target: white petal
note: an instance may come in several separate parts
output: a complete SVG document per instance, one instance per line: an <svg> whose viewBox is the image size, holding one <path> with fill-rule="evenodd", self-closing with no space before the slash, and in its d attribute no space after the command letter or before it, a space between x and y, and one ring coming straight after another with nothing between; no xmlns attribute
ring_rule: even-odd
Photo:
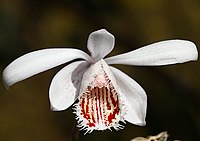
<svg viewBox="0 0 200 141"><path fill-rule="evenodd" d="M135 81L127 75L121 71L113 67L110 67L110 68L113 73L120 88L123 93L126 97L127 101L127 109L128 109L127 113L124 119L133 124L140 125L144 125L146 124L145 121L147 105L147 97L145 92L141 86Z"/></svg>
<svg viewBox="0 0 200 141"><path fill-rule="evenodd" d="M60 110L64 110L66 109L73 104L78 96L79 91L80 87L80 82L81 84L83 74L87 68L88 66L88 64L84 61L77 61L79 62L75 62L68 65L59 71L54 77L51 83L49 91L49 97L52 108L52 110L58 111Z"/></svg>
<svg viewBox="0 0 200 141"><path fill-rule="evenodd" d="M3 72L3 78L5 86L9 87L9 86L13 85L13 84L39 73L70 61L75 59L80 58L87 60L89 62L93 61L92 60L87 54L80 50L76 49L71 49L61 48L59 49L45 49L32 52L24 55L18 58L8 65Z"/></svg>
<svg viewBox="0 0 200 141"><path fill-rule="evenodd" d="M130 52L115 56L105 59L105 61L109 64L118 64L135 65L139 65L143 66L145 65L149 66L160 65L166 65L170 64L181 63L194 60L197 60L198 56L197 48L196 48L195 44L189 41L181 40L170 40L166 41L163 41L146 46Z"/></svg>
<svg viewBox="0 0 200 141"><path fill-rule="evenodd" d="M114 36L108 32L104 29L103 29L93 32L89 35L88 42L88 50L90 51L91 55L95 60L96 62L101 59L103 59L107 54L111 52L114 46Z"/></svg>

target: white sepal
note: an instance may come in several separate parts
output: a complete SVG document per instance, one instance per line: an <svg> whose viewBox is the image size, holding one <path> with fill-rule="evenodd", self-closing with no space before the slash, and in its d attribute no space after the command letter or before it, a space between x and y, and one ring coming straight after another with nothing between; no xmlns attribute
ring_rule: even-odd
<svg viewBox="0 0 200 141"><path fill-rule="evenodd" d="M118 55L105 59L105 61L109 64L123 64L130 65L149 66L166 65L170 64L181 63L189 61L197 60L198 56L197 48L196 47L194 43L189 41L183 40L166 40L168 41L163 41L148 45L133 51L126 53Z"/></svg>
<svg viewBox="0 0 200 141"><path fill-rule="evenodd" d="M60 48L56 49L45 49L32 52L24 55L18 58L11 63L4 69L3 74L3 78L5 86L8 87L18 82L30 77L34 75L52 68L57 66L68 62L78 58L84 59L88 61L88 62L92 62L92 58L82 51L77 49L71 49Z"/></svg>
<svg viewBox="0 0 200 141"><path fill-rule="evenodd" d="M133 124L139 125L142 126L146 124L145 119L146 115L147 103L147 97L145 92L141 86L135 81L127 75L121 71L113 67L110 67L110 68L114 75L122 93L122 94L126 96L126 99L127 113L125 116L125 120Z"/></svg>
<svg viewBox="0 0 200 141"><path fill-rule="evenodd" d="M111 52L114 46L114 41L115 39L113 35L108 32L104 29L102 29L91 33L89 36L88 41L88 46L87 44L88 49L90 52L92 57L95 61L95 62L99 61L99 60L104 58L105 56Z"/></svg>
<svg viewBox="0 0 200 141"><path fill-rule="evenodd" d="M87 62L83 61L77 61L79 62L75 62L68 65L62 69L56 74L52 80L49 90L49 97L52 111L58 111L67 109L69 107L74 103L78 96L83 74L87 68L88 66Z"/></svg>

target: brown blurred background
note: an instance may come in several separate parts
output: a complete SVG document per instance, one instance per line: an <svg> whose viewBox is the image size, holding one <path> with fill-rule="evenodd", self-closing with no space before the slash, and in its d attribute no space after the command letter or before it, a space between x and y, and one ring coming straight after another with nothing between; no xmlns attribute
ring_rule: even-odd
<svg viewBox="0 0 200 141"><path fill-rule="evenodd" d="M127 0L68 0L0 0L0 66L1 72L11 61L24 54L39 49L53 47L75 47L87 51L86 44L88 36L91 32L103 28L105 28L115 36L116 40L115 49L109 56L132 50L148 44L162 40L171 39L185 39L193 41L200 48L200 1L198 0ZM190 62L188 63L168 66L156 67L138 67L119 65L115 65L133 78L144 88L148 97L147 124L144 128L127 123L124 129L119 131L95 131L84 136L81 130L79 137L80 141L116 141L128 141L137 136L155 135L162 131L168 131L172 139L179 139L183 141L197 141L200 137L200 66L199 62ZM13 86L8 91L0 82L0 141L71 141L75 122L71 107L63 112L53 112L49 110L48 90L51 80L56 73L63 65L30 78Z"/></svg>

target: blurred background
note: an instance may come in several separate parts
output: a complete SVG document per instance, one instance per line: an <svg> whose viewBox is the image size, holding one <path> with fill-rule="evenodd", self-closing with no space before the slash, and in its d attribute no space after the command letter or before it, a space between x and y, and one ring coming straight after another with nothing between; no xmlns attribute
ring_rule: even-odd
<svg viewBox="0 0 200 141"><path fill-rule="evenodd" d="M59 0L55 1L47 0L0 0L0 68L1 72L11 62L18 57L24 54L35 50L53 47L74 47L88 52L86 47L88 35L92 32L101 28L105 28L115 36L116 40L115 48L109 56L115 55L136 49L142 46L163 40L172 39L185 39L193 41L200 48L200 1L198 0L127 0ZM168 131L171 139L179 139L183 141L197 141L200 137L200 66L199 61L181 64L157 67L139 67L120 65L115 65L137 81L145 90L148 96L147 125L143 127L136 126L129 123L126 124L124 129L119 131L95 131L90 134L84 135L84 132L80 131L79 136L79 141L88 141L92 140L99 141L128 141L134 137L141 136L155 135L163 131ZM77 137L78 135L74 126L76 123L71 107L64 111L60 112L52 112L49 107L48 90L51 81L53 77L65 64L16 84L8 90L0 82L0 141L71 141L73 133Z"/></svg>

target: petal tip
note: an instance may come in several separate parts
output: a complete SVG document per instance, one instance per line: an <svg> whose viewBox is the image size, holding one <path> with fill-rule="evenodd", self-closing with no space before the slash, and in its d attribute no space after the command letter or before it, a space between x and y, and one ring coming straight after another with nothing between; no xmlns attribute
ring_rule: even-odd
<svg viewBox="0 0 200 141"><path fill-rule="evenodd" d="M183 43L182 44L182 45L187 48L189 49L187 49L188 55L189 56L190 56L188 59L188 61L194 61L198 60L198 52L196 44L194 42L187 40L176 40Z"/></svg>
<svg viewBox="0 0 200 141"><path fill-rule="evenodd" d="M6 89L8 90L10 88L9 85L5 84L7 83L3 81L3 83Z"/></svg>
<svg viewBox="0 0 200 141"><path fill-rule="evenodd" d="M138 126L146 126L146 121L144 120L145 121L141 121L133 123L131 124L134 124Z"/></svg>
<svg viewBox="0 0 200 141"><path fill-rule="evenodd" d="M140 126L146 126L146 121L142 121L144 122L137 124Z"/></svg>
<svg viewBox="0 0 200 141"><path fill-rule="evenodd" d="M11 86L7 80L6 77L5 71L4 69L2 76L3 81L3 85L4 85L6 89L9 89L10 85Z"/></svg>
<svg viewBox="0 0 200 141"><path fill-rule="evenodd" d="M95 33L97 35L101 35L105 36L105 35L110 38L114 38L114 36L109 32L105 29L101 29L96 31L95 31L90 34L89 36L91 37L93 35L94 37Z"/></svg>
<svg viewBox="0 0 200 141"><path fill-rule="evenodd" d="M58 112L56 111L61 111L51 105L50 106L51 111Z"/></svg>
<svg viewBox="0 0 200 141"><path fill-rule="evenodd" d="M105 29L101 29L93 32L94 33L103 33L106 34L104 33L108 34L107 33L111 34Z"/></svg>
<svg viewBox="0 0 200 141"><path fill-rule="evenodd" d="M198 60L198 51L196 45L192 42L194 50L194 60Z"/></svg>

